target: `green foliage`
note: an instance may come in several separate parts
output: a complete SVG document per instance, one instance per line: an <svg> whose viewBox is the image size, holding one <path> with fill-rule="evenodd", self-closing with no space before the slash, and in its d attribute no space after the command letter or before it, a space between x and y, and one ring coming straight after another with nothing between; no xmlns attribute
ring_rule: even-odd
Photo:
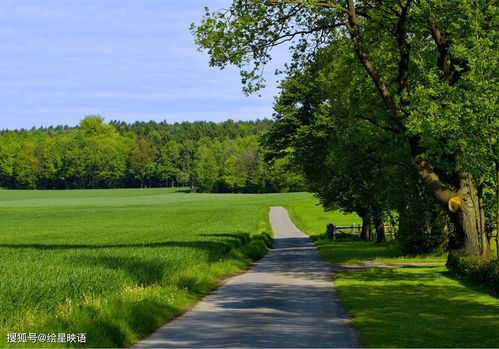
<svg viewBox="0 0 499 349"><path fill-rule="evenodd" d="M289 156L276 159L272 162L269 170L270 176L273 180L274 189L280 192L304 191L306 186L302 175L300 175L298 170L294 169Z"/></svg>
<svg viewBox="0 0 499 349"><path fill-rule="evenodd" d="M289 171L286 184L281 187L277 182L282 176L274 179L261 154L258 137L270 127L271 122L267 120L252 122L234 122L230 120L219 124L204 122L173 124L151 122L130 124L114 122L106 124L101 116L88 116L82 120L78 128L53 128L24 131L4 131L0 133L0 185L10 188L53 189L115 188L122 187L168 187L189 186L192 191L207 192L270 192L280 190L294 191L303 189L302 176Z"/></svg>
<svg viewBox="0 0 499 349"><path fill-rule="evenodd" d="M398 208L398 230L396 239L403 253L410 255L421 254L441 250L448 247L446 243L449 243L448 222L447 218L441 207L434 201L423 185L415 178L401 190L399 204L403 206Z"/></svg>
<svg viewBox="0 0 499 349"><path fill-rule="evenodd" d="M197 186L201 191L206 192L211 192L216 182L220 176L220 170L219 165L215 157L214 150L210 146L208 141L206 144L201 144L198 148L196 154L197 160L195 169Z"/></svg>
<svg viewBox="0 0 499 349"><path fill-rule="evenodd" d="M135 144L130 153L129 158L129 169L135 178L140 180L142 188L144 182L153 177L156 171L156 167L155 158L156 157L155 150L150 143L146 140L141 138L136 138Z"/></svg>
<svg viewBox="0 0 499 349"><path fill-rule="evenodd" d="M397 240L404 254L415 254L428 253L437 250L443 249L447 238L445 225L446 219L442 212L441 208L433 204L433 207L421 207L420 202L416 202L400 215L398 220L399 224L399 229L397 233Z"/></svg>
<svg viewBox="0 0 499 349"><path fill-rule="evenodd" d="M11 140L10 136L0 137L0 186L7 186L12 179L14 172L14 165L15 159L14 155L16 152L16 147Z"/></svg>
<svg viewBox="0 0 499 349"><path fill-rule="evenodd" d="M401 137L394 137L389 127L374 121L383 111L383 106L376 104L376 90L366 82L366 74L346 51L339 61L330 62L329 56L349 50L348 41L342 41L318 52L312 61L305 65L303 70L291 76L283 83L281 95L276 104L277 121L264 139L269 156L277 164L282 161L291 162L303 170L309 188L316 192L325 208L339 208L348 212L355 212L364 219L363 223L369 225L376 213L387 218L395 211L404 219L401 237L411 239L402 239L401 243L407 253L419 253L439 247L442 242L428 239L428 232L443 238L443 226L431 226L434 220L428 219L422 222L408 222L408 217L413 214L410 200L422 201L412 205L420 207L416 214L420 216L429 215L429 207L436 206L425 192L419 198L409 197L405 192L421 191L408 150ZM417 228L418 224L425 228Z"/></svg>
<svg viewBox="0 0 499 349"><path fill-rule="evenodd" d="M484 286L493 290L497 293L499 293L499 260L489 260L479 257L466 256L454 251L450 253L446 264L449 270L459 277L470 280L480 285Z"/></svg>
<svg viewBox="0 0 499 349"><path fill-rule="evenodd" d="M224 163L222 177L222 179L229 189L231 191L239 191L244 185L247 179L246 174L240 170L238 159L235 155L230 155Z"/></svg>
<svg viewBox="0 0 499 349"><path fill-rule="evenodd" d="M449 198L460 194L474 204L462 207L458 214L448 216L456 227L457 239L452 245L474 254L480 253L477 247L486 231L491 232L499 223L499 134L497 66L497 26L499 19L496 2L471 0L447 1L377 1L323 2L305 0L301 1L234 1L225 10L207 11L199 24L191 26L198 46L208 51L211 65L222 68L231 63L240 69L245 92L253 92L263 86L262 69L271 60L271 49L288 42L292 58L285 70L281 95L276 103L277 122L265 143L272 159L290 156L302 167L309 188L317 193L326 207L355 211L369 220L370 215L379 222L383 213L388 214L393 210L405 210L407 206L396 194L408 185L418 189L419 181L412 180L416 170L432 195L446 208ZM438 236L439 223L428 229L429 217L415 231L421 233L430 231ZM432 204L419 206L426 217L432 213ZM434 242L422 247L419 241L415 250L428 249Z"/></svg>
<svg viewBox="0 0 499 349"><path fill-rule="evenodd" d="M37 178L36 174L38 166L38 160L35 155L35 148L36 146L34 142L24 142L16 155L16 160L14 165L15 177L20 186L25 187L32 189L36 187L37 182Z"/></svg>

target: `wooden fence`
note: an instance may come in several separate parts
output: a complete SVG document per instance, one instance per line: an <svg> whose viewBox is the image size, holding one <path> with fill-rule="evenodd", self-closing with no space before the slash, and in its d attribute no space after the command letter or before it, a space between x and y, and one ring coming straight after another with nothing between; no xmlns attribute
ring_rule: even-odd
<svg viewBox="0 0 499 349"><path fill-rule="evenodd" d="M343 226L336 226L330 223L326 227L326 232L328 237L334 240L338 238L351 238L360 239L362 224L354 224ZM397 225L385 225L385 237L387 241L392 241L396 239L398 229ZM497 230L494 230L490 237L490 244L492 249L496 249L493 252L498 259L499 257L499 242ZM369 240L376 240L376 233L374 229L372 229L371 236L367 236Z"/></svg>
<svg viewBox="0 0 499 349"><path fill-rule="evenodd" d="M332 239L343 238L356 238L360 239L361 232L362 228L362 224L354 224L342 226L336 226L333 224L328 224L326 227L326 232L328 237ZM385 236L386 240L390 241L395 240L398 229L396 225L385 225ZM373 228L368 237L369 240L376 240L376 233Z"/></svg>

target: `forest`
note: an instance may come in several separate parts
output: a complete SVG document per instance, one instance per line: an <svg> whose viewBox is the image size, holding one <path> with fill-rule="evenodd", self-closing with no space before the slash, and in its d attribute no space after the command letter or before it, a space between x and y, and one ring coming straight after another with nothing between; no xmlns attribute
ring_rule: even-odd
<svg viewBox="0 0 499 349"><path fill-rule="evenodd" d="M22 189L66 189L160 187L190 187L190 191L205 192L271 192L304 190L303 178L291 170L287 160L276 161L270 166L265 165L262 147L258 143L259 135L271 128L272 122L268 120L242 122L226 121L221 123L207 122L187 122L171 124L164 122L136 122L132 124L115 121L106 124L101 116L93 115L84 118L78 127L61 126L26 130L0 131L0 187Z"/></svg>

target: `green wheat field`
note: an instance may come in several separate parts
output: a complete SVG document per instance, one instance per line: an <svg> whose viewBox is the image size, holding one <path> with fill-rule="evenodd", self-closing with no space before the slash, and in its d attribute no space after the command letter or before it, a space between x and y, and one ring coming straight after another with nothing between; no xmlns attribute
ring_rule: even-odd
<svg viewBox="0 0 499 349"><path fill-rule="evenodd" d="M216 287L221 278L240 272L265 253L271 242L271 232L268 222L268 207L275 205L306 205L314 207L316 203L311 194L299 193L254 195L248 194L192 194L171 189L127 189L122 190L48 191L0 191L0 274L0 332L2 336L0 346L19 345L7 343L7 333L86 333L86 343L77 346L104 347L128 346L182 312L195 301ZM61 346L61 343L36 343L37 346Z"/></svg>

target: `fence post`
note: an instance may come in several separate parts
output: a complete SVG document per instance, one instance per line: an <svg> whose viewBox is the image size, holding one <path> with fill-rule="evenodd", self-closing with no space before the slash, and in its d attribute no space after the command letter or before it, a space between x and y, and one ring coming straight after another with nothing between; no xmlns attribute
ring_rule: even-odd
<svg viewBox="0 0 499 349"><path fill-rule="evenodd" d="M327 236L333 240L337 239L336 238L335 230L335 226L331 223L328 223L326 227Z"/></svg>

